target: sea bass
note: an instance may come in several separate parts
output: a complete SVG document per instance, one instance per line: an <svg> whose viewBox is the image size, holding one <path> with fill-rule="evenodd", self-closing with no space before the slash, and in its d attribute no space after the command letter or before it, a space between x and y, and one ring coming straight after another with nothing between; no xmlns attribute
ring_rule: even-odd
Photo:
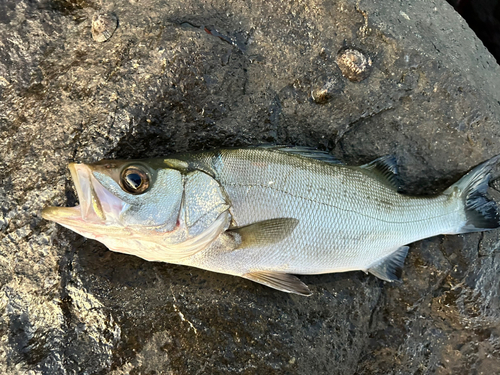
<svg viewBox="0 0 500 375"><path fill-rule="evenodd" d="M409 243L440 234L454 234L491 230L500 226L497 204L485 196L492 169L499 161L500 155L476 167L440 195L425 197L408 196L398 193L395 162L393 157L383 157L363 166L348 166L340 164L327 154L303 148L268 147L264 148L226 149L145 160L107 160L92 164L69 164L80 203L77 207L48 207L41 212L45 219L54 221L84 236L101 242L114 251L135 255L147 260L181 264L245 278L285 292L310 295L310 289L294 275L317 274L362 270L387 281L399 280Z"/></svg>

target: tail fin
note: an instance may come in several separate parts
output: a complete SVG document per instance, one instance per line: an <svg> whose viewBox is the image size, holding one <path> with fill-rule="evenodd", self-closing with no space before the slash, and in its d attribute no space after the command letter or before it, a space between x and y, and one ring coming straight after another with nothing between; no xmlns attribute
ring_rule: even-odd
<svg viewBox="0 0 500 375"><path fill-rule="evenodd" d="M445 191L445 194L459 194L464 201L466 217L466 224L456 233L476 232L493 229L500 227L500 217L497 204L486 197L489 181L491 177L491 171L500 159L500 155L498 155L477 166L464 176L460 180Z"/></svg>

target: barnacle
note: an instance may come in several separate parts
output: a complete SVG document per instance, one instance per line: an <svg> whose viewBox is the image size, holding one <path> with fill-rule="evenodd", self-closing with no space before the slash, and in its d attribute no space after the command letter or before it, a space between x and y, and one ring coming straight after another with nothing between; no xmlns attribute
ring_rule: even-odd
<svg viewBox="0 0 500 375"><path fill-rule="evenodd" d="M370 75L372 68L372 62L371 58L359 50L350 47L346 47L341 49L338 53L336 61L344 77L348 79L353 82L359 82L365 79Z"/></svg>
<svg viewBox="0 0 500 375"><path fill-rule="evenodd" d="M92 21L92 28L91 30L93 39L97 42L101 43L106 41L110 39L116 29L118 25L118 19L114 14L109 12L99 13L94 14Z"/></svg>

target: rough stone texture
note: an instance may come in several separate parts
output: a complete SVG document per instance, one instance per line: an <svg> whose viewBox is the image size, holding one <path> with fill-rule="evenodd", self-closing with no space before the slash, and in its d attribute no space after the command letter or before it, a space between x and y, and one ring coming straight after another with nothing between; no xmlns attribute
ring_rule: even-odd
<svg viewBox="0 0 500 375"><path fill-rule="evenodd" d="M362 163L391 152L397 156L407 192L432 193L441 190L478 163L500 152L500 68L467 26L446 2L437 0L336 0L292 2L233 0L229 1L151 0L109 1L76 0L5 0L0 5L0 371L9 374L193 374L211 373L364 374L492 374L500 368L500 232L432 238L412 245L401 285L389 285L361 273L301 277L315 294L309 298L291 296L242 279L169 264L151 263L115 252L40 218L40 210L47 205L75 205L75 196L66 166L69 161L93 161L103 158L160 156L176 151L266 143L310 146L328 150L349 163ZM346 46L361 50L374 62L369 78L357 83L345 79L334 61L339 50ZM119 26L109 41L98 44L91 39L90 24L95 11L111 11L119 18ZM310 93L327 85L329 96L325 105L314 102Z"/></svg>
<svg viewBox="0 0 500 375"><path fill-rule="evenodd" d="M485 46L492 54L496 58L497 62L500 62L500 2L497 0L447 0L454 8L466 21L471 28L481 40Z"/></svg>

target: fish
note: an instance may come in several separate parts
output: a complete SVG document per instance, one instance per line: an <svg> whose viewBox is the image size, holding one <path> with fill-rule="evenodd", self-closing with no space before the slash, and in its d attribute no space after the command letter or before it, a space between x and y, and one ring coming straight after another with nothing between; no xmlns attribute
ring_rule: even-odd
<svg viewBox="0 0 500 375"><path fill-rule="evenodd" d="M384 156L362 166L344 165L328 153L301 147L268 146L217 150L178 154L163 158L128 160L105 160L91 164L70 163L69 167L79 200L76 207L45 207L42 216L91 239L99 241L113 251L137 256L148 261L173 263L241 277L284 292L308 296L312 291L296 276L353 271L363 271L389 282L399 281L410 244L421 239L444 234L456 234L491 230L500 227L498 205L486 195L491 172L500 159L500 154L477 166L440 194L429 196L413 196L400 193L396 159L392 156Z"/></svg>

